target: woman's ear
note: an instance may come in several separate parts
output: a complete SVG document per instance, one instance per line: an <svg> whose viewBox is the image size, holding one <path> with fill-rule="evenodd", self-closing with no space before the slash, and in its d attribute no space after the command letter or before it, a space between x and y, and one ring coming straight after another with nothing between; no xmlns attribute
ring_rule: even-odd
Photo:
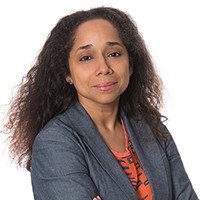
<svg viewBox="0 0 200 200"><path fill-rule="evenodd" d="M129 76L131 76L133 72L133 67L134 66L130 65L129 70Z"/></svg>
<svg viewBox="0 0 200 200"><path fill-rule="evenodd" d="M71 86L73 83L73 81L71 77L69 76L67 76L66 78L67 84L68 82Z"/></svg>
<svg viewBox="0 0 200 200"><path fill-rule="evenodd" d="M129 59L129 75L130 77L133 73L133 61L130 57Z"/></svg>

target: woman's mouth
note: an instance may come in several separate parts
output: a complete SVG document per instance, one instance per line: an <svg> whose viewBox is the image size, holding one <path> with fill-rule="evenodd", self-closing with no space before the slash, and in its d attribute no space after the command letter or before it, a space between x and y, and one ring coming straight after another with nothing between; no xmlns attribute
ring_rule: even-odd
<svg viewBox="0 0 200 200"><path fill-rule="evenodd" d="M116 87L117 82L104 82L106 83L102 83L94 85L93 87L98 90L103 91L109 91L113 89L114 89L115 85Z"/></svg>

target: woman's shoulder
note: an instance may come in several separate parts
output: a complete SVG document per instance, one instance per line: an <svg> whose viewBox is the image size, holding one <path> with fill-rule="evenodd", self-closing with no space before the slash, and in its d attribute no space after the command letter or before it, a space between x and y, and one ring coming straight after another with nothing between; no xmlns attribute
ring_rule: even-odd
<svg viewBox="0 0 200 200"><path fill-rule="evenodd" d="M66 141L73 140L79 140L81 136L80 132L85 128L83 127L91 126L93 125L91 120L88 116L87 114L80 105L81 104L74 104L74 105L70 107L65 111L61 114L58 115L54 117L46 123L46 124L37 135L35 140L47 140L51 139L56 140L68 140Z"/></svg>
<svg viewBox="0 0 200 200"><path fill-rule="evenodd" d="M68 138L72 138L74 137L72 133L73 133L73 129L70 125L67 113L66 113L67 111L63 113L54 117L47 122L44 126L38 133L35 139L35 142L44 141L65 141L67 137Z"/></svg>

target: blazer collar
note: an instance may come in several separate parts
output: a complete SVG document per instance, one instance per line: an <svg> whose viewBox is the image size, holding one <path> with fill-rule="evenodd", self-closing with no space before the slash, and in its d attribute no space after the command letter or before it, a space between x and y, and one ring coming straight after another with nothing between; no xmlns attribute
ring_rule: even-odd
<svg viewBox="0 0 200 200"><path fill-rule="evenodd" d="M152 187L154 199L161 199L165 196L167 200L169 195L166 189L168 184L167 179L167 175L162 173L166 171L158 144L149 127L145 121L143 120L128 119L122 111L121 115L128 134L133 146L147 176ZM69 108L67 112L70 118L70 124L72 124L72 128L83 138L83 141L88 147L99 162L99 163L107 172L119 187L124 192L124 196L128 199L137 199L136 193L131 183L128 178L107 146L98 132L95 126L90 117L84 109L78 102L70 108Z"/></svg>

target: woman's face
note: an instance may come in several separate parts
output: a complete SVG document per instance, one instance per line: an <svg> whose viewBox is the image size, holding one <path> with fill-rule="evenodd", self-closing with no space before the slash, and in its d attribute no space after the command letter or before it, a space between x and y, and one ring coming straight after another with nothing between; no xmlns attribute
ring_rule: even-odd
<svg viewBox="0 0 200 200"><path fill-rule="evenodd" d="M79 101L82 105L103 105L114 104L119 102L120 95L124 92L127 87L129 83L129 77L132 72L129 66L129 62L128 53L120 38L116 28L109 22L103 19L94 19L83 23L78 28L75 35L75 41L69 56L70 75L66 77L66 81L72 80L77 92L78 97Z"/></svg>

